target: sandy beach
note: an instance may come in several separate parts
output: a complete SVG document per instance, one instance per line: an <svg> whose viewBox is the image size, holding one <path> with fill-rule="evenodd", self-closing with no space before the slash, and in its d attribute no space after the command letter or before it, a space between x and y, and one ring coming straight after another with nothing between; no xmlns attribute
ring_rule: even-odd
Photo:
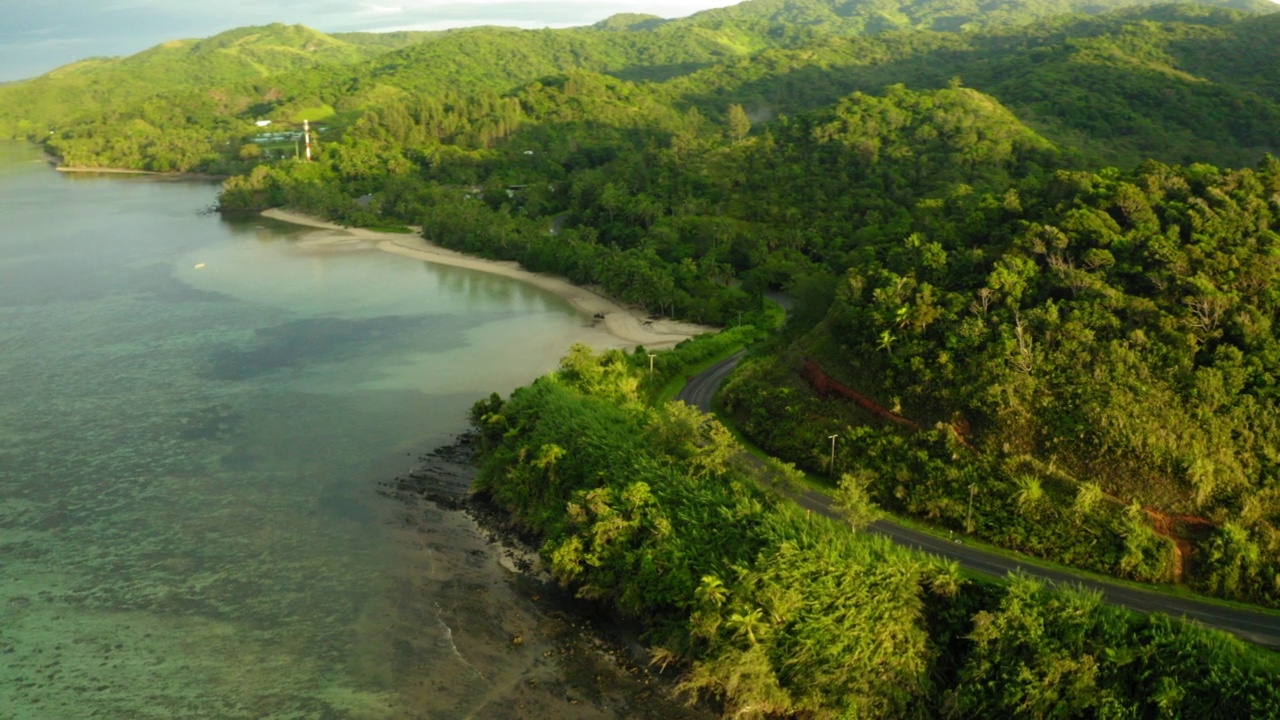
<svg viewBox="0 0 1280 720"><path fill-rule="evenodd" d="M650 320L644 309L626 307L606 296L561 277L524 270L517 262L491 260L468 255L434 245L416 235L381 232L358 228L347 228L301 213L279 209L269 209L261 215L280 221L316 228L316 232L307 234L298 243L321 250L356 249L374 247L382 251L428 262L470 269L514 279L531 284L561 297L587 318L604 315L595 325L596 333L588 333L587 342L598 348L628 348L640 345L650 349L669 348L690 337L717 330L711 327L665 319Z"/></svg>
<svg viewBox="0 0 1280 720"><path fill-rule="evenodd" d="M112 168L64 166L59 165L54 168L57 172L70 173L92 173L115 174L152 175L160 175L161 173L150 171L132 169Z"/></svg>
<svg viewBox="0 0 1280 720"><path fill-rule="evenodd" d="M72 174L98 174L131 175L145 176L154 180L224 180L230 176L188 172L161 172L122 168L86 167L57 165L56 159L50 160L46 159L54 168L58 172Z"/></svg>

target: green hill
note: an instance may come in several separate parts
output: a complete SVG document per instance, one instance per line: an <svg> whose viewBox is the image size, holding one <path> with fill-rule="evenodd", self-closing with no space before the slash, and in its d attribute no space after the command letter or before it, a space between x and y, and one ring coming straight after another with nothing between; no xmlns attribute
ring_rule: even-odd
<svg viewBox="0 0 1280 720"><path fill-rule="evenodd" d="M45 127L91 117L110 107L132 107L144 99L205 90L236 95L218 109L223 114L244 111L243 88L253 81L293 72L290 82L275 84L276 93L290 94L295 82L310 94L387 93L380 86L411 92L464 88L505 92L538 77L576 68L607 72L632 80L662 80L772 48L797 48L830 36L847 36L910 29L968 31L1029 22L1069 12L1095 13L1138 4L1126 1L1096 2L1035 1L983 3L932 0L928 2L785 0L753 0L733 7L703 12L681 20L665 21L648 16L617 16L584 30L532 31L480 28L438 33L344 34L330 36L299 26L273 25L232 30L208 39L172 41L125 59L91 59L60 68L40 78L0 87L0 131L9 136L33 135ZM1276 7L1262 0L1239 0L1227 3L1205 3L1211 7L1233 7L1252 12L1274 11ZM306 78L296 71L315 67L327 78ZM349 66L350 73L331 73L330 66ZM248 106L263 99L248 97Z"/></svg>
<svg viewBox="0 0 1280 720"><path fill-rule="evenodd" d="M776 116L825 106L851 91L874 91L898 81L914 87L943 87L954 78L995 97L1056 144L1077 149L1096 161L1132 165L1150 156L1169 162L1201 160L1225 164L1251 163L1280 147L1280 88L1274 78L1280 75L1280 16L1253 16L1196 5L1131 9L1096 17L1069 16L1025 26L967 33L897 32L868 37L829 37L794 49L777 49L710 67L666 83L663 89L675 102L688 102L710 113L735 102Z"/></svg>
<svg viewBox="0 0 1280 720"><path fill-rule="evenodd" d="M620 13L611 16L592 25L592 29L607 31L630 31L650 29L669 22L659 16L639 13Z"/></svg>
<svg viewBox="0 0 1280 720"><path fill-rule="evenodd" d="M126 113L149 100L218 89L317 65L354 63L375 55L378 50L335 38L302 26L274 25L240 28L202 40L173 40L126 58L95 58L61 67L41 77L0 87L0 134L22 136L44 128L65 126L112 109ZM225 114L244 110L233 102L218 109Z"/></svg>
<svg viewBox="0 0 1280 720"><path fill-rule="evenodd" d="M749 0L733 6L701 12L674 23L706 27L732 26L756 28L774 26L802 29L813 35L857 35L911 29L947 32L971 31L1002 26L1019 25L1067 14L1100 14L1125 8L1155 4L1138 0L910 0L903 2L896 0ZM1266 0L1226 0L1222 2L1209 1L1196 4L1255 13L1275 13L1279 8Z"/></svg>

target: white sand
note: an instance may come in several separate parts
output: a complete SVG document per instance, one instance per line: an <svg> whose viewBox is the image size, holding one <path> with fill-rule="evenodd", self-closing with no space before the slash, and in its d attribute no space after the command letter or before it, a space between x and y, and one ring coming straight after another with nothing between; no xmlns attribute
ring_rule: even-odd
<svg viewBox="0 0 1280 720"><path fill-rule="evenodd" d="M606 296L557 276L527 271L514 262L495 261L468 255L431 244L417 235L380 232L357 228L345 228L305 214L279 209L271 209L261 213L265 217L319 229L299 239L300 243L319 248L335 249L373 247L383 251L433 263L470 269L514 279L528 283L557 295L587 317L603 313L604 319L597 323L615 342L590 342L595 346L626 347L641 345L650 349L669 348L690 337L707 332L714 332L716 328L664 319L650 321L642 308L629 308Z"/></svg>
<svg viewBox="0 0 1280 720"><path fill-rule="evenodd" d="M158 175L162 173L152 171L118 168L78 167L57 165L54 169L59 172L70 173L94 173L117 174Z"/></svg>

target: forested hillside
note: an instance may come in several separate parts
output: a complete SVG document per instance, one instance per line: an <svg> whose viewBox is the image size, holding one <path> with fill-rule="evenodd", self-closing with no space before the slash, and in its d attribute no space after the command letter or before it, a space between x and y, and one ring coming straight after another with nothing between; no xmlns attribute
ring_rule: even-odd
<svg viewBox="0 0 1280 720"><path fill-rule="evenodd" d="M41 77L0 87L0 127L6 135L20 135L74 124L104 111L127 112L159 98L179 98L188 103L195 102L194 94L204 91L217 96L222 88L320 64L347 64L372 57L388 49L386 38L353 34L341 39L300 26L276 25L237 29L203 40L174 40L126 58L93 58L57 69ZM225 99L208 107L215 113L229 117L250 109L247 105L227 104ZM391 40L393 46L415 42L415 37L401 33Z"/></svg>
<svg viewBox="0 0 1280 720"><path fill-rule="evenodd" d="M701 27L747 27L771 33L777 37L814 37L822 35L863 35L899 30L928 30L944 32L972 31L994 27L1022 25L1052 17L1073 14L1094 15L1122 9L1153 4L1134 0L1042 0L1038 2L1017 2L962 0L835 0L750 0L730 7L705 11L671 23ZM1196 3L1205 7L1241 10L1253 13L1274 13L1276 8L1263 0L1224 0Z"/></svg>
<svg viewBox="0 0 1280 720"><path fill-rule="evenodd" d="M735 442L721 424L678 402L654 409L641 402L646 353L597 355L578 345L562 361L560 370L503 399L495 395L472 409L484 461L479 485L539 537L552 574L578 593L645 621L657 664L681 667L687 694L720 702L726 717L1027 717L1275 718L1280 711L1276 658L1228 638L1160 615L1136 616L1100 604L1097 596L1049 591L1024 578L999 586L965 581L953 567L896 549L878 536L853 532L760 489L747 465L735 462ZM695 341L676 349L674 363L696 356Z"/></svg>
<svg viewBox="0 0 1280 720"><path fill-rule="evenodd" d="M888 84L905 83L914 88L942 88L954 77L999 99L1048 137L1100 161L1136 163L1150 155L1169 162L1243 163L1276 145L1276 88L1267 64L1276 62L1277 22L1248 13L1275 10L1267 1L1148 7L1127 3L1018 1L994 7L952 1L918 3L754 1L673 21L625 17L583 29L532 31L479 28L436 33L352 34L329 36L304 28L277 25L231 31L207 40L170 42L130 58L86 60L30 81L0 87L0 134L51 142L51 149L74 164L165 170L235 170L255 120L326 119L337 131L386 103L405 103L446 93L507 95L536 80L578 68L658 84L647 88L678 109L692 107L714 116L736 102L761 119L822 108L853 91L876 92ZM1096 19L1064 14L1108 12Z"/></svg>
<svg viewBox="0 0 1280 720"><path fill-rule="evenodd" d="M728 387L728 409L762 448L818 473L833 471L817 438L840 435L836 461L882 506L1031 554L1138 581L1180 583L1224 598L1280 606L1280 492L1278 304L1280 163L1280 18L1269 4L857 2L759 0L678 20L620 15L586 29L528 31L483 28L417 35L328 37L300 27L248 28L200 42L179 42L125 60L93 61L0 89L8 131L36 139L69 164L227 172L221 206L230 213L286 204L360 226L421 225L427 238L450 247L568 276L653 311L711 323L750 320L768 290L784 290L796 299L788 329ZM254 121L289 130L304 118L324 123L313 140L314 163L295 159L291 140L273 148Z"/></svg>
<svg viewBox="0 0 1280 720"><path fill-rule="evenodd" d="M995 97L1048 137L1084 152L1092 162L1132 165L1152 157L1170 162L1207 161L1226 164L1249 163L1280 146L1277 133L1280 97L1268 71L1280 62L1273 48L1280 46L1280 16L1253 17L1191 5L1133 9L1094 18L1064 16L1031 25L969 33L898 32L874 37L828 37L796 50L777 49L701 71L663 85L670 98L710 110L734 101L772 116L827 106L851 91L876 91L888 84L905 83L915 88L944 88L954 77Z"/></svg>
<svg viewBox="0 0 1280 720"><path fill-rule="evenodd" d="M1280 601L1280 492L1276 469L1275 270L1280 267L1275 213L1280 212L1280 163L1270 158L1257 170L1223 171L1202 164L1182 170L1150 162L1134 173L1061 171L997 195L955 196L916 212L910 230L894 241L865 245L837 280L822 322L779 360L762 361L736 379L729 401L764 447L817 469L826 464L825 453L810 438L838 431L844 439L837 457L842 468L857 469L877 500L886 506L984 536L1009 547L1116 575L1156 582L1183 581L1214 594L1273 605ZM923 431L878 428L858 406L813 397L792 368L813 373L815 362L823 374L876 400Z"/></svg>

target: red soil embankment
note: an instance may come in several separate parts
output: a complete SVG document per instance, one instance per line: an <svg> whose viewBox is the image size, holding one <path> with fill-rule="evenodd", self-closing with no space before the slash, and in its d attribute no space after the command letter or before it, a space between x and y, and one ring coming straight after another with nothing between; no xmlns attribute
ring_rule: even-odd
<svg viewBox="0 0 1280 720"><path fill-rule="evenodd" d="M1157 534L1168 538L1174 542L1177 553L1177 561L1173 580L1176 584L1181 581L1187 564L1196 550L1190 538L1205 538L1217 527L1213 522L1205 518L1187 515L1171 515L1145 505L1143 509L1151 520Z"/></svg>
<svg viewBox="0 0 1280 720"><path fill-rule="evenodd" d="M1178 583L1183 576L1185 567L1194 552L1194 546L1189 538L1209 534L1216 526L1206 518L1184 515L1170 515L1149 506L1143 508L1150 518L1156 533L1173 541L1176 549L1176 558L1172 581ZM862 394L848 387L831 377L813 359L805 359L801 369L802 376L816 393L825 398L836 396L850 400L881 419L914 430L919 430L919 424L891 411ZM967 441L967 425L958 427L953 426L952 430L964 445L972 449ZM1123 507L1128 504L1119 498L1106 496Z"/></svg>
<svg viewBox="0 0 1280 720"><path fill-rule="evenodd" d="M800 372L814 391L825 398L834 395L851 400L863 408L884 420L915 430L920 429L918 424L881 406L869 398L851 389L827 375L812 359L806 359Z"/></svg>

